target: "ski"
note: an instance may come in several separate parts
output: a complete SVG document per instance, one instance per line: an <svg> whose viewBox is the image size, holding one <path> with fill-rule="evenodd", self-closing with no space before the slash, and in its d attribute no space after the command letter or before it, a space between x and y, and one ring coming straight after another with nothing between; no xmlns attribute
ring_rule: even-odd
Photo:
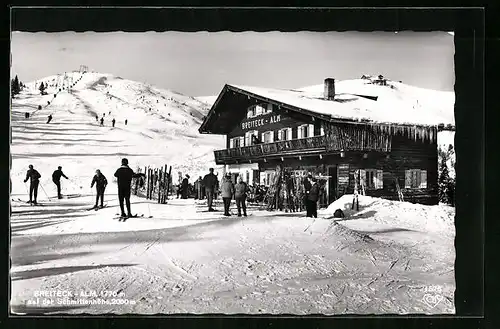
<svg viewBox="0 0 500 329"><path fill-rule="evenodd" d="M125 222L128 218L133 218L144 217L144 214L136 214L131 216L127 216L123 217L124 216L119 216L119 214L114 214L119 217L115 217L112 219L119 219L117 220ZM149 218L151 218L150 216Z"/></svg>

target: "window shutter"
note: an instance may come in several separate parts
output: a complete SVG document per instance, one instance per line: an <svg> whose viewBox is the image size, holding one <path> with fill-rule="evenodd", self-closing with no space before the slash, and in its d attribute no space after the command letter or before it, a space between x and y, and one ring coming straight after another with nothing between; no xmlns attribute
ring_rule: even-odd
<svg viewBox="0 0 500 329"><path fill-rule="evenodd" d="M234 146L234 139L232 138L230 138L229 143L229 148L233 148Z"/></svg>
<svg viewBox="0 0 500 329"><path fill-rule="evenodd" d="M427 188L427 171L425 170L421 170L420 174L421 174L420 188Z"/></svg>
<svg viewBox="0 0 500 329"><path fill-rule="evenodd" d="M405 188L411 188L411 183L412 179L411 174L411 170L405 170Z"/></svg>
<svg viewBox="0 0 500 329"><path fill-rule="evenodd" d="M302 132L303 132L302 130L302 126L298 126L300 127L297 127L297 138L300 139L301 139L303 135Z"/></svg>
<svg viewBox="0 0 500 329"><path fill-rule="evenodd" d="M292 139L292 128L287 128L288 132L287 133L287 138L285 139L290 140Z"/></svg>
<svg viewBox="0 0 500 329"><path fill-rule="evenodd" d="M375 188L378 189L383 189L383 171L381 170L377 170L376 175Z"/></svg>
<svg viewBox="0 0 500 329"><path fill-rule="evenodd" d="M362 169L360 169L359 172L360 184L361 185L365 187L365 188L367 187L366 180L366 170ZM361 186L360 186L360 190L361 190Z"/></svg>
<svg viewBox="0 0 500 329"><path fill-rule="evenodd" d="M243 136L239 137L240 139L240 147L243 147L244 146L245 138Z"/></svg>
<svg viewBox="0 0 500 329"><path fill-rule="evenodd" d="M272 143L274 142L274 131L270 131L268 132L269 136L269 142Z"/></svg>
<svg viewBox="0 0 500 329"><path fill-rule="evenodd" d="M308 127L308 132L307 136L309 137L313 137L314 135L314 124L309 124Z"/></svg>
<svg viewBox="0 0 500 329"><path fill-rule="evenodd" d="M325 134L324 130L324 126L325 125L321 124L320 129L320 136L324 136Z"/></svg>

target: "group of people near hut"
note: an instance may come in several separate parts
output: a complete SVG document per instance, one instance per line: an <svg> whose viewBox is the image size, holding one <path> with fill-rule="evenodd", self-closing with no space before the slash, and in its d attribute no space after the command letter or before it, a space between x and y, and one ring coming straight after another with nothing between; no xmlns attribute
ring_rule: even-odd
<svg viewBox="0 0 500 329"><path fill-rule="evenodd" d="M177 187L177 198L187 199L193 197L199 200L207 199L208 211L215 211L213 207L213 200L218 198L219 194L222 199L224 207L224 216L230 216L231 200L235 200L238 216L247 216L246 205L248 201L255 202L266 202L266 196L268 191L268 187L256 184L250 185L243 181L240 175L236 183L234 183L229 173L223 176L220 182L214 173L214 169L210 168L209 173L202 178L201 176L192 184L189 183L190 176L186 174L182 181ZM293 212L306 210L306 217L317 217L317 205L320 198L325 192L325 186L310 174L304 177L292 175L285 173L282 182L276 207L278 209Z"/></svg>

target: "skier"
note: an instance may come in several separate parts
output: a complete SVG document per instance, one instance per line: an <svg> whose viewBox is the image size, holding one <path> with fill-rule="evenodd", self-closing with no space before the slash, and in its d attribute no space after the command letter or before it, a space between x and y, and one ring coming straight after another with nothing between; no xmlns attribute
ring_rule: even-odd
<svg viewBox="0 0 500 329"><path fill-rule="evenodd" d="M29 117L29 113L27 112L25 112L25 118L28 119Z"/></svg>
<svg viewBox="0 0 500 329"><path fill-rule="evenodd" d="M233 184L231 180L231 175L228 173L225 178L222 182L221 187L221 195L223 200L224 206L224 216L230 216L229 210L231 201L232 198L235 193L235 189Z"/></svg>
<svg viewBox="0 0 500 329"><path fill-rule="evenodd" d="M235 187L235 199L237 207L238 213L238 217L241 217L241 210L243 210L243 216L247 217L246 208L246 203L247 193L249 190L248 186L243 180L241 176L238 178L238 182Z"/></svg>
<svg viewBox="0 0 500 329"><path fill-rule="evenodd" d="M103 126L104 126L104 120L102 117L100 120L100 125Z"/></svg>
<svg viewBox="0 0 500 329"><path fill-rule="evenodd" d="M207 196L207 200L208 210L211 212L216 210L212 208L213 203L214 193L217 189L218 187L218 183L217 176L213 174L214 170L215 169L211 168L209 170L209 174L205 175L203 179L203 185Z"/></svg>
<svg viewBox="0 0 500 329"><path fill-rule="evenodd" d="M52 115L49 115L48 118L47 124L51 122L50 121L52 120Z"/></svg>
<svg viewBox="0 0 500 329"><path fill-rule="evenodd" d="M99 120L98 115L96 115L96 122L100 121Z"/></svg>
<svg viewBox="0 0 500 329"><path fill-rule="evenodd" d="M62 199L61 191L61 187L60 182L61 176L67 179L69 178L62 172L62 167L58 165L58 169L54 171L52 175L52 179L57 188L57 191L58 199Z"/></svg>
<svg viewBox="0 0 500 329"><path fill-rule="evenodd" d="M98 168L96 171L96 175L94 176L91 185L91 189L96 183L96 201L95 205L92 209L97 209L98 208L99 198L101 199L101 203L100 208L103 208L104 206L103 202L104 194L105 189L108 183L106 178L101 172Z"/></svg>
<svg viewBox="0 0 500 329"><path fill-rule="evenodd" d="M28 203L37 205L37 194L39 182L39 178L41 178L41 176L38 171L33 168L33 165L29 164L29 170L27 171L26 178L24 181L26 183L30 178L30 192L29 199ZM34 198L31 197L33 196Z"/></svg>
<svg viewBox="0 0 500 329"><path fill-rule="evenodd" d="M112 123L112 127L115 127L115 123L116 121L113 117Z"/></svg>
<svg viewBox="0 0 500 329"><path fill-rule="evenodd" d="M189 181L188 181L190 177L187 173L184 179L183 179L181 184L182 186L182 199L188 199L189 193Z"/></svg>
<svg viewBox="0 0 500 329"><path fill-rule="evenodd" d="M105 115L105 113L103 113L103 118Z"/></svg>
<svg viewBox="0 0 500 329"><path fill-rule="evenodd" d="M126 118L125 123L126 126L128 121L128 120Z"/></svg>
<svg viewBox="0 0 500 329"><path fill-rule="evenodd" d="M109 116L111 113L111 111L109 111Z"/></svg>
<svg viewBox="0 0 500 329"><path fill-rule="evenodd" d="M121 167L117 169L114 175L118 181L118 194L121 213L121 218L129 217L133 217L131 210L130 204L131 184L132 178L145 177L145 174L141 173L136 174L128 165L128 159L123 158L121 162ZM128 212L129 213L125 214L124 207L124 200L125 200Z"/></svg>

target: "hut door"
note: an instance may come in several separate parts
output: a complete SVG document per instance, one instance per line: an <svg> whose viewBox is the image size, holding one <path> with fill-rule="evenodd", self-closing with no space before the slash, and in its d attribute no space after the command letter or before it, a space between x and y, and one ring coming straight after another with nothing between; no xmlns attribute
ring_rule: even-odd
<svg viewBox="0 0 500 329"><path fill-rule="evenodd" d="M328 205L334 201L336 200L337 192L337 167L338 166L334 165L332 166L328 166L328 177L329 175L328 182Z"/></svg>

